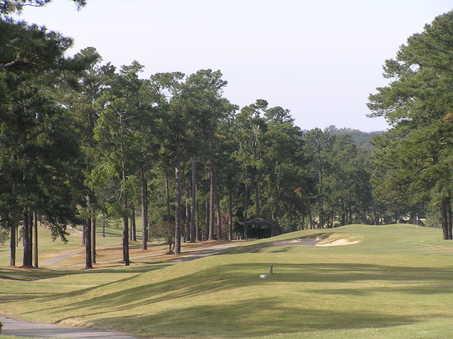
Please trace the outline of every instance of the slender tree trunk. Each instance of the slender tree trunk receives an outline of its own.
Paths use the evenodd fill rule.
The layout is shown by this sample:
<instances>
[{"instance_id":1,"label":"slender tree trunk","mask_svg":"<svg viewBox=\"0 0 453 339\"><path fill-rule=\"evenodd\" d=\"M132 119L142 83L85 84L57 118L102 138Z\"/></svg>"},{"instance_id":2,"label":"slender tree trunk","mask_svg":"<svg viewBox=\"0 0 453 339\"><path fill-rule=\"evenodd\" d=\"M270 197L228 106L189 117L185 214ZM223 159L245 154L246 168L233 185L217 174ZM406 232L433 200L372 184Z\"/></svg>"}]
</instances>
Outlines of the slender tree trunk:
<instances>
[{"instance_id":1,"label":"slender tree trunk","mask_svg":"<svg viewBox=\"0 0 453 339\"><path fill-rule=\"evenodd\" d=\"M130 262L129 253L129 239L128 235L129 231L129 226L128 221L129 219L126 213L123 217L123 232L122 236L123 258L123 262L125 266L129 266Z\"/></svg>"},{"instance_id":2,"label":"slender tree trunk","mask_svg":"<svg viewBox=\"0 0 453 339\"><path fill-rule=\"evenodd\" d=\"M177 164L175 168L175 181L176 185L175 194L176 201L175 212L175 255L179 255L181 252L181 192L180 173L179 164Z\"/></svg>"},{"instance_id":3,"label":"slender tree trunk","mask_svg":"<svg viewBox=\"0 0 453 339\"><path fill-rule=\"evenodd\" d=\"M34 266L33 265L33 229L34 227L33 212L29 211L28 213L29 223L29 228L28 226L29 234L29 244L30 262L30 267Z\"/></svg>"},{"instance_id":4,"label":"slender tree trunk","mask_svg":"<svg viewBox=\"0 0 453 339\"><path fill-rule=\"evenodd\" d=\"M82 228L82 246L85 246L86 242L85 243L86 237L86 230L85 223Z\"/></svg>"},{"instance_id":5,"label":"slender tree trunk","mask_svg":"<svg viewBox=\"0 0 453 339\"><path fill-rule=\"evenodd\" d=\"M92 254L92 263L96 265L96 224L97 226L96 214L94 211L91 215L91 221L92 219L91 228L91 236L92 246L91 250Z\"/></svg>"},{"instance_id":6,"label":"slender tree trunk","mask_svg":"<svg viewBox=\"0 0 453 339\"><path fill-rule=\"evenodd\" d=\"M91 218L89 215L86 219L85 226L85 253L85 269L92 269L93 267L92 263L91 236L91 229L92 227L91 222Z\"/></svg>"},{"instance_id":7,"label":"slender tree trunk","mask_svg":"<svg viewBox=\"0 0 453 339\"><path fill-rule=\"evenodd\" d=\"M39 262L38 243L38 219L36 211L33 215L34 215L34 239L33 243L34 247L34 268L38 268L39 266Z\"/></svg>"},{"instance_id":8,"label":"slender tree trunk","mask_svg":"<svg viewBox=\"0 0 453 339\"><path fill-rule=\"evenodd\" d=\"M184 240L187 241L191 241L191 228L190 230L191 222L191 207L189 206L189 202L188 198L190 194L190 192L187 192L187 197L185 200L185 235Z\"/></svg>"},{"instance_id":9,"label":"slender tree trunk","mask_svg":"<svg viewBox=\"0 0 453 339\"><path fill-rule=\"evenodd\" d=\"M218 194L216 196L216 205L217 223L217 239L219 240L223 238L222 223L220 205L220 198Z\"/></svg>"},{"instance_id":10,"label":"slender tree trunk","mask_svg":"<svg viewBox=\"0 0 453 339\"><path fill-rule=\"evenodd\" d=\"M192 158L191 161L191 208L190 231L190 241L192 242L196 242L198 237L197 234L197 194L196 171L196 162L195 158Z\"/></svg>"},{"instance_id":11,"label":"slender tree trunk","mask_svg":"<svg viewBox=\"0 0 453 339\"><path fill-rule=\"evenodd\" d=\"M136 231L136 227L135 212L135 208L133 204L131 207L131 239L132 241L136 241L137 240Z\"/></svg>"},{"instance_id":12,"label":"slender tree trunk","mask_svg":"<svg viewBox=\"0 0 453 339\"><path fill-rule=\"evenodd\" d=\"M170 200L169 181L169 177L167 173L165 173L165 184L166 200L167 212L167 216L166 220L168 224L168 245L169 247L168 252L170 255L173 251L172 246L174 244L173 237L173 226L171 220L171 213Z\"/></svg>"},{"instance_id":13,"label":"slender tree trunk","mask_svg":"<svg viewBox=\"0 0 453 339\"><path fill-rule=\"evenodd\" d=\"M90 269L93 267L92 240L92 216L91 199L90 194L87 194L86 198L87 210L87 215L84 230L83 237L84 235L85 253L85 269Z\"/></svg>"},{"instance_id":14,"label":"slender tree trunk","mask_svg":"<svg viewBox=\"0 0 453 339\"><path fill-rule=\"evenodd\" d=\"M232 190L229 190L228 201L228 205L229 221L229 225L228 240L230 240L231 241L233 237L233 195L231 191Z\"/></svg>"},{"instance_id":15,"label":"slender tree trunk","mask_svg":"<svg viewBox=\"0 0 453 339\"><path fill-rule=\"evenodd\" d=\"M24 221L23 230L23 267L30 268L32 267L32 258L30 232L30 228L31 228L29 215L28 211L25 211L24 214L23 223Z\"/></svg>"},{"instance_id":16,"label":"slender tree trunk","mask_svg":"<svg viewBox=\"0 0 453 339\"><path fill-rule=\"evenodd\" d=\"M17 229L16 225L14 225L9 221L8 220L10 231L10 266L15 266L16 264L16 234Z\"/></svg>"},{"instance_id":17,"label":"slender tree trunk","mask_svg":"<svg viewBox=\"0 0 453 339\"><path fill-rule=\"evenodd\" d=\"M129 220L128 211L129 207L128 203L128 199L126 190L125 189L123 200L123 229L122 236L123 258L123 262L125 266L129 266L130 262L129 253ZM126 179L124 167L123 165L123 169L122 178L124 184L126 180Z\"/></svg>"},{"instance_id":18,"label":"slender tree trunk","mask_svg":"<svg viewBox=\"0 0 453 339\"><path fill-rule=\"evenodd\" d=\"M452 240L452 228L450 227L449 220L450 222L449 214L452 213L448 210L450 210L450 203L449 198L442 198L441 203L441 220L444 237L445 240Z\"/></svg>"},{"instance_id":19,"label":"slender tree trunk","mask_svg":"<svg viewBox=\"0 0 453 339\"><path fill-rule=\"evenodd\" d=\"M212 163L209 163L208 167L209 169L209 179L210 183L209 190L209 213L208 211L209 216L208 235L208 240L212 240L213 239L214 223L214 173Z\"/></svg>"},{"instance_id":20,"label":"slender tree trunk","mask_svg":"<svg viewBox=\"0 0 453 339\"><path fill-rule=\"evenodd\" d=\"M142 167L140 171L141 183L141 203L142 223L143 241L142 248L147 251L148 243L149 232L148 227L149 229L148 220L148 203L147 182L146 180L144 168Z\"/></svg>"},{"instance_id":21,"label":"slender tree trunk","mask_svg":"<svg viewBox=\"0 0 453 339\"><path fill-rule=\"evenodd\" d=\"M453 240L453 229L452 212L451 203L451 199L449 196L448 200L447 209L447 214L448 220L447 222L450 235L450 240Z\"/></svg>"},{"instance_id":22,"label":"slender tree trunk","mask_svg":"<svg viewBox=\"0 0 453 339\"><path fill-rule=\"evenodd\" d=\"M102 222L102 237L105 238L106 234L106 229L107 217L104 213L103 215Z\"/></svg>"}]
</instances>

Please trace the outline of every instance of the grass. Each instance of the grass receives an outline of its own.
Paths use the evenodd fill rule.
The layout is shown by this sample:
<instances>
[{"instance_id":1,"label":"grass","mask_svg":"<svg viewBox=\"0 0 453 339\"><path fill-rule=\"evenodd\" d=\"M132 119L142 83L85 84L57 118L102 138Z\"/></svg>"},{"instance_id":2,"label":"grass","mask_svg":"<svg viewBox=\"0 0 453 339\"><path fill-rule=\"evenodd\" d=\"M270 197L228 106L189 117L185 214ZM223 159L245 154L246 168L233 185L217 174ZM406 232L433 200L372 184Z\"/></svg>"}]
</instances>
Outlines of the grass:
<instances>
[{"instance_id":1,"label":"grass","mask_svg":"<svg viewBox=\"0 0 453 339\"><path fill-rule=\"evenodd\" d=\"M103 268L90 272L74 270L13 270L4 267L0 268L0 310L28 320L119 330L142 336L242 337L313 338L448 338L453 330L453 244L441 240L439 230L406 225L372 226L353 225L331 230L295 232L269 239L246 243L223 254L171 265L167 262L142 262L129 268L117 267ZM362 240L357 245L333 247L310 247L298 245L273 246L272 241L298 238L326 232L330 237ZM259 274L268 273L270 264L274 264L274 274L266 279L259 279Z\"/></svg>"}]
</instances>

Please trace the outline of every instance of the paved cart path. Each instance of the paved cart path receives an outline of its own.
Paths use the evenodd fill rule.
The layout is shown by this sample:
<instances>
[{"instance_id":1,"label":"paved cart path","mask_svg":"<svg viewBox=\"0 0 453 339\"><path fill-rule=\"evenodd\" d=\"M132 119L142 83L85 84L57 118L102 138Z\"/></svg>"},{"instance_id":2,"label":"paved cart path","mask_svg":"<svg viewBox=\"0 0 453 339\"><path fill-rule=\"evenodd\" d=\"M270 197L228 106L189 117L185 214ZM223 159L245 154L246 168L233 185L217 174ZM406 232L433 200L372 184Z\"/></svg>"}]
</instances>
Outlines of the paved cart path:
<instances>
[{"instance_id":1,"label":"paved cart path","mask_svg":"<svg viewBox=\"0 0 453 339\"><path fill-rule=\"evenodd\" d=\"M134 337L123 333L117 332L99 330L87 328L80 328L62 327L50 324L34 323L21 320L17 320L3 316L0 316L0 320L3 324L1 335L33 337L46 337L69 338L97 338L128 339L134 339Z\"/></svg>"}]
</instances>

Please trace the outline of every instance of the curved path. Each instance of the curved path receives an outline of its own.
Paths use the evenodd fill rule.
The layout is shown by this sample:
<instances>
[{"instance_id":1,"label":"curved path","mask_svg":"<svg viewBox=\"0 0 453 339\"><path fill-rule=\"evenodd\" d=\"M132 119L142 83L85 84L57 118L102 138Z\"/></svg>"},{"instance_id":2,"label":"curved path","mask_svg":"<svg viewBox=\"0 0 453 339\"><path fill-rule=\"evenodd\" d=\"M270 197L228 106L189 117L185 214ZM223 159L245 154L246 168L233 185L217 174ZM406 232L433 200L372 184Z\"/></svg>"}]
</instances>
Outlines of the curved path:
<instances>
[{"instance_id":1,"label":"curved path","mask_svg":"<svg viewBox=\"0 0 453 339\"><path fill-rule=\"evenodd\" d=\"M60 327L55 325L47 324L35 323L9 318L4 316L0 316L0 321L3 325L1 335L32 337L46 337L69 338L101 338L108 339L106 338L119 339L134 339L134 337L118 332L106 331L87 328L78 328Z\"/></svg>"}]
</instances>

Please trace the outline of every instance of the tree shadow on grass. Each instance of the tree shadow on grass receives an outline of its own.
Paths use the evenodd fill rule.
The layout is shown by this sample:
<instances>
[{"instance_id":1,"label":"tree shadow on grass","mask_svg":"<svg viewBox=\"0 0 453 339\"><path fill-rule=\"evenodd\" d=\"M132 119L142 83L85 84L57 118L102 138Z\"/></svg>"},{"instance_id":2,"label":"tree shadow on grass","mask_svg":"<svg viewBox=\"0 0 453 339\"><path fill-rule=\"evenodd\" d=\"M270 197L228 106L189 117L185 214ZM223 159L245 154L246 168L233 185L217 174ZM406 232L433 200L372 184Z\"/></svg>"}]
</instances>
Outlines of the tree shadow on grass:
<instances>
[{"instance_id":1,"label":"tree shadow on grass","mask_svg":"<svg viewBox=\"0 0 453 339\"><path fill-rule=\"evenodd\" d=\"M180 277L159 282L141 285L122 289L73 303L62 307L59 311L63 312L81 308L93 310L101 309L118 310L125 310L145 304L149 304L181 298L192 297L214 292L243 287L251 287L279 282L310 283L341 283L369 281L379 281L397 284L383 288L379 287L364 288L363 291L358 292L356 288L337 290L338 294L360 295L360 293L369 293L383 291L387 293L432 293L446 293L446 289L437 289L439 285L450 285L453 269L447 268L407 267L400 267L364 264L345 264L323 263L299 264L282 264L274 263L274 274L265 279L259 279L259 274L268 272L270 264L260 263L249 263L247 264L236 264L220 266ZM418 285L407 287L397 286L405 283ZM334 294L336 289L330 290L326 293ZM316 293L324 290L312 290ZM424 284L421 290L420 284ZM61 298L66 296L62 293Z\"/></svg>"},{"instance_id":2,"label":"tree shadow on grass","mask_svg":"<svg viewBox=\"0 0 453 339\"><path fill-rule=\"evenodd\" d=\"M348 311L339 311L292 307L284 306L278 299L264 298L262 299L251 299L236 303L231 303L220 305L204 305L161 312L154 315L104 318L94 321L94 326L105 326L110 329L115 327L141 335L156 336L191 336L195 337L208 336L246 337L322 330L374 328L396 326L414 323L418 321L417 317L382 314L378 312Z\"/></svg>"}]
</instances>

